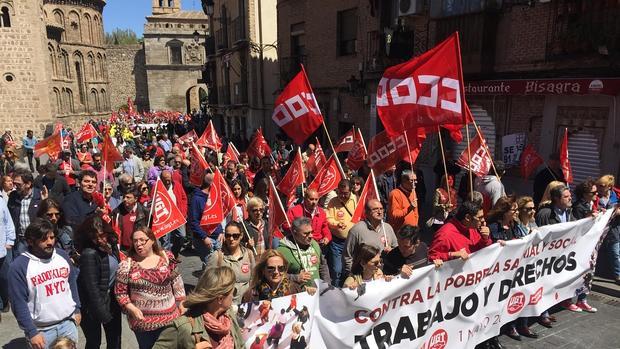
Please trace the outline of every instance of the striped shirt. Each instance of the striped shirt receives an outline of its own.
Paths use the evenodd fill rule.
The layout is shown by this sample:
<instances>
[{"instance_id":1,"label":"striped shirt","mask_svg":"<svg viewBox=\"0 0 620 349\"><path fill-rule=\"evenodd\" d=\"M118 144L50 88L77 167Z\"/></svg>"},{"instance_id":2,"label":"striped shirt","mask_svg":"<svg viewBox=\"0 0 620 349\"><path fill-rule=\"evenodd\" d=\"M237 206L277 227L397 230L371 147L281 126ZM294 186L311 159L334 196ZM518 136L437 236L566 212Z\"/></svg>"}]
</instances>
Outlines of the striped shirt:
<instances>
[{"instance_id":1,"label":"striped shirt","mask_svg":"<svg viewBox=\"0 0 620 349\"><path fill-rule=\"evenodd\" d=\"M32 201L33 195L32 190L31 193L27 196L21 199L21 207L19 216L20 226L20 230L19 234L24 235L26 229L30 223L29 209L31 201Z\"/></svg>"}]
</instances>

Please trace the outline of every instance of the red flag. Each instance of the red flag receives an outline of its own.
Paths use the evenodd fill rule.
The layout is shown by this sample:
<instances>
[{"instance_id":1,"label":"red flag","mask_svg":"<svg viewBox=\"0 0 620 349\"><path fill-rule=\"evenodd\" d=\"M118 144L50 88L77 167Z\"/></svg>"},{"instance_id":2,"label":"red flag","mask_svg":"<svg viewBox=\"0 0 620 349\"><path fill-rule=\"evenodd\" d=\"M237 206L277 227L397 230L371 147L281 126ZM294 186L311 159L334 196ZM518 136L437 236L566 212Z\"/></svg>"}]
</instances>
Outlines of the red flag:
<instances>
[{"instance_id":1,"label":"red flag","mask_svg":"<svg viewBox=\"0 0 620 349\"><path fill-rule=\"evenodd\" d=\"M53 131L54 133L57 132L62 134L63 128L63 127L62 123L56 123Z\"/></svg>"},{"instance_id":2,"label":"red flag","mask_svg":"<svg viewBox=\"0 0 620 349\"><path fill-rule=\"evenodd\" d=\"M264 137L261 128L259 128L252 140L246 151L247 155L250 157L258 157L259 159L270 155L272 151Z\"/></svg>"},{"instance_id":3,"label":"red flag","mask_svg":"<svg viewBox=\"0 0 620 349\"><path fill-rule=\"evenodd\" d=\"M296 144L301 145L322 123L323 119L311 87L302 64L301 70L288 84L276 100L272 118L277 125L282 128L289 137L293 139Z\"/></svg>"},{"instance_id":4,"label":"red flag","mask_svg":"<svg viewBox=\"0 0 620 349\"><path fill-rule=\"evenodd\" d=\"M215 151L219 151L221 149L222 143L213 125L212 121L210 121L206 128L201 137L196 141L196 145L206 147L211 149Z\"/></svg>"},{"instance_id":5,"label":"red flag","mask_svg":"<svg viewBox=\"0 0 620 349\"><path fill-rule=\"evenodd\" d=\"M385 130L373 137L368 147L368 153L367 160L368 166L378 173L382 173L402 160L409 162L415 162L419 153L422 143L425 138L425 134L423 129L407 130L407 139L403 133L394 138L390 138ZM408 142L411 153L407 155L407 140Z\"/></svg>"},{"instance_id":6,"label":"red flag","mask_svg":"<svg viewBox=\"0 0 620 349\"><path fill-rule=\"evenodd\" d=\"M297 187L305 182L305 178L303 168L303 162L301 156L301 152L298 147L297 153L287 172L283 178L278 185L277 188L279 191L285 194L290 198L294 192Z\"/></svg>"},{"instance_id":7,"label":"red flag","mask_svg":"<svg viewBox=\"0 0 620 349\"><path fill-rule=\"evenodd\" d=\"M208 198L204 208L200 223L201 227L213 228L213 224L218 224L222 222L224 218L224 206L222 198L221 187L219 184L223 179L216 167L212 184L211 184Z\"/></svg>"},{"instance_id":8,"label":"red flag","mask_svg":"<svg viewBox=\"0 0 620 349\"><path fill-rule=\"evenodd\" d=\"M114 162L118 162L123 161L123 158L116 147L115 147L109 134L105 134L102 149L102 155L103 163L105 164L107 172L112 172L114 168Z\"/></svg>"},{"instance_id":9,"label":"red flag","mask_svg":"<svg viewBox=\"0 0 620 349\"><path fill-rule=\"evenodd\" d=\"M486 149L486 142L479 133L470 142L469 150L465 148L456 163L456 164L465 169L468 170L471 163L471 169L475 174L476 176L481 177L485 176L489 171L492 165L492 159L490 158ZM471 161L469 161L469 153L471 153Z\"/></svg>"},{"instance_id":10,"label":"red flag","mask_svg":"<svg viewBox=\"0 0 620 349\"><path fill-rule=\"evenodd\" d=\"M364 185L362 192L359 197L357 205L352 217L352 223L356 223L365 218L365 207L368 200L379 199L378 192L376 185L376 179L375 181L374 171L371 171Z\"/></svg>"},{"instance_id":11,"label":"red flag","mask_svg":"<svg viewBox=\"0 0 620 349\"><path fill-rule=\"evenodd\" d=\"M234 194L226 181L217 168L216 169L216 173L220 175L218 175L219 180L218 183L220 187L221 199L223 207L223 213L226 217L233 209L236 205ZM214 182L215 184L215 179Z\"/></svg>"},{"instance_id":12,"label":"red flag","mask_svg":"<svg viewBox=\"0 0 620 349\"><path fill-rule=\"evenodd\" d=\"M86 123L81 129L75 136L77 140L78 143L82 143L86 142L95 137L98 135L97 131L91 123Z\"/></svg>"},{"instance_id":13,"label":"red flag","mask_svg":"<svg viewBox=\"0 0 620 349\"><path fill-rule=\"evenodd\" d=\"M269 177L270 186L269 195L269 227L270 231L269 238L269 247L271 245L273 234L279 235L279 226L285 223L287 226L291 226L279 196L272 178Z\"/></svg>"},{"instance_id":14,"label":"red flag","mask_svg":"<svg viewBox=\"0 0 620 349\"><path fill-rule=\"evenodd\" d=\"M463 76L461 66L461 59L458 33L456 32L444 41L425 53L406 62L386 69L379 83L377 91L377 112L389 135L395 137L409 129L446 124L464 124L468 113L465 102L463 86Z\"/></svg>"},{"instance_id":15,"label":"red flag","mask_svg":"<svg viewBox=\"0 0 620 349\"><path fill-rule=\"evenodd\" d=\"M197 134L196 134L195 130L191 130L184 135L180 137L179 136L178 142L183 144L184 143L191 143L195 142L198 138Z\"/></svg>"},{"instance_id":16,"label":"red flag","mask_svg":"<svg viewBox=\"0 0 620 349\"><path fill-rule=\"evenodd\" d=\"M52 135L36 143L34 150L34 156L39 157L44 154L48 154L52 158L58 158L61 151L62 144L61 143L62 141L61 136L59 131L55 131Z\"/></svg>"},{"instance_id":17,"label":"red flag","mask_svg":"<svg viewBox=\"0 0 620 349\"><path fill-rule=\"evenodd\" d=\"M560 162L562 170L566 183L573 183L573 174L569 159L568 144L568 132L566 128L565 129L564 135L560 150Z\"/></svg>"},{"instance_id":18,"label":"red flag","mask_svg":"<svg viewBox=\"0 0 620 349\"><path fill-rule=\"evenodd\" d=\"M527 179L538 166L544 163L543 158L539 155L531 144L528 144L523 151L520 157L520 166L521 174L523 178Z\"/></svg>"},{"instance_id":19,"label":"red flag","mask_svg":"<svg viewBox=\"0 0 620 349\"><path fill-rule=\"evenodd\" d=\"M186 220L182 213L171 198L168 192L164 186L162 180L157 180L156 182L153 200L152 217L152 230L156 238L159 238L185 224Z\"/></svg>"},{"instance_id":20,"label":"red flag","mask_svg":"<svg viewBox=\"0 0 620 349\"><path fill-rule=\"evenodd\" d=\"M353 128L349 131L343 136L341 138L337 144L334 149L336 153L341 152L348 152L352 150L354 146L355 133L355 128Z\"/></svg>"},{"instance_id":21,"label":"red flag","mask_svg":"<svg viewBox=\"0 0 620 349\"><path fill-rule=\"evenodd\" d=\"M309 157L306 163L306 167L309 173L316 175L318 172L324 165L327 161L326 157L319 142L317 137L315 148L313 153Z\"/></svg>"},{"instance_id":22,"label":"red flag","mask_svg":"<svg viewBox=\"0 0 620 349\"><path fill-rule=\"evenodd\" d=\"M210 168L207 162L197 148L195 144L192 143L190 150L191 159L189 171L190 176L189 180L191 184L199 187L202 185L204 177L206 170Z\"/></svg>"},{"instance_id":23,"label":"red flag","mask_svg":"<svg viewBox=\"0 0 620 349\"><path fill-rule=\"evenodd\" d=\"M312 182L308 187L308 189L313 189L317 190L319 197L320 197L326 194L337 187L338 184L343 177L341 173L337 162L337 158L332 154L325 165L320 170Z\"/></svg>"},{"instance_id":24,"label":"red flag","mask_svg":"<svg viewBox=\"0 0 620 349\"><path fill-rule=\"evenodd\" d=\"M361 132L358 128L354 135L354 139L352 149L349 151L347 159L345 161L349 168L353 170L357 170L362 167L367 157L367 150L365 146Z\"/></svg>"},{"instance_id":25,"label":"red flag","mask_svg":"<svg viewBox=\"0 0 620 349\"><path fill-rule=\"evenodd\" d=\"M239 156L240 154L236 148L233 143L228 143L227 150L225 154L223 156L224 164L229 161L231 160L237 163L239 163Z\"/></svg>"}]
</instances>

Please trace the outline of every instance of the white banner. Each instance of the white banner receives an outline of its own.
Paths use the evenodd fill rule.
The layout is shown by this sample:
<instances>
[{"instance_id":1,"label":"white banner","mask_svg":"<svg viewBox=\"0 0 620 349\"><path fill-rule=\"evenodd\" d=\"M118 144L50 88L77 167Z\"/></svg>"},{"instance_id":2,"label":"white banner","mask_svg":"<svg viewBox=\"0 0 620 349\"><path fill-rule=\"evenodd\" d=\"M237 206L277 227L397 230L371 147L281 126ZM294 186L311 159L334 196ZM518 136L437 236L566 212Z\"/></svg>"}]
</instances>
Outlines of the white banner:
<instances>
[{"instance_id":1,"label":"white banner","mask_svg":"<svg viewBox=\"0 0 620 349\"><path fill-rule=\"evenodd\" d=\"M527 138L525 133L516 133L514 134L510 134L502 137L502 146L503 162L508 166L519 166L520 157L525 147Z\"/></svg>"},{"instance_id":2,"label":"white banner","mask_svg":"<svg viewBox=\"0 0 620 349\"><path fill-rule=\"evenodd\" d=\"M473 254L467 261L451 260L438 269L430 266L415 270L410 279L397 278L389 282L381 281L371 282L356 290L338 289L322 284L318 293L312 297L304 293L297 296L299 310L301 302L307 306L311 315L303 330L304 339L311 348L417 348L432 349L455 348L472 348L478 343L498 334L502 325L523 316L537 316L557 303L589 290L591 277L596 260L596 253L612 213L610 209L605 215L580 221L541 227L523 239L508 241L504 247L495 244ZM273 300L271 324L265 324L244 334L248 348L256 337L255 333L266 333L281 314L286 323L279 349L288 347L292 325L297 321L289 311L290 297ZM262 323L256 315L259 304L254 304L251 323ZM278 312L284 308L284 315Z\"/></svg>"}]
</instances>

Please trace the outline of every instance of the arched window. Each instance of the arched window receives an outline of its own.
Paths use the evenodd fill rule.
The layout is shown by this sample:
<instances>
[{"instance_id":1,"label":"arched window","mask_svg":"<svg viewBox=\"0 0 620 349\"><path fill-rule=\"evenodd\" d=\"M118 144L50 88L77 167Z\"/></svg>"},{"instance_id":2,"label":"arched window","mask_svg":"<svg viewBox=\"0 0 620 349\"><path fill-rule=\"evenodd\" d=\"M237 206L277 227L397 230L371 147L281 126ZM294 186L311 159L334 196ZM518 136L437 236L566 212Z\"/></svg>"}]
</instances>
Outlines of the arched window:
<instances>
[{"instance_id":1,"label":"arched window","mask_svg":"<svg viewBox=\"0 0 620 349\"><path fill-rule=\"evenodd\" d=\"M97 68L98 76L97 76L99 80L103 80L104 70L102 54L98 53L96 59L97 64Z\"/></svg>"},{"instance_id":2,"label":"arched window","mask_svg":"<svg viewBox=\"0 0 620 349\"><path fill-rule=\"evenodd\" d=\"M93 43L93 33L92 20L89 14L85 14L84 17L85 21L84 25L84 29L86 33L85 38L88 43Z\"/></svg>"},{"instance_id":3,"label":"arched window","mask_svg":"<svg viewBox=\"0 0 620 349\"><path fill-rule=\"evenodd\" d=\"M171 40L165 45L168 47L169 55L169 60L170 64L183 64L182 56L182 52L183 42L178 40Z\"/></svg>"},{"instance_id":4,"label":"arched window","mask_svg":"<svg viewBox=\"0 0 620 349\"><path fill-rule=\"evenodd\" d=\"M82 56L80 52L76 51L73 56L75 68L76 77L78 86L79 99L81 104L85 104L85 91L84 68L84 61Z\"/></svg>"},{"instance_id":5,"label":"arched window","mask_svg":"<svg viewBox=\"0 0 620 349\"><path fill-rule=\"evenodd\" d=\"M69 26L66 28L67 34L67 40L71 42L81 42L82 40L81 33L80 18L78 13L74 11L70 11L68 15L68 22Z\"/></svg>"},{"instance_id":6,"label":"arched window","mask_svg":"<svg viewBox=\"0 0 620 349\"><path fill-rule=\"evenodd\" d=\"M89 100L89 111L93 112L101 110L100 109L99 102L99 98L97 90L93 89L90 91Z\"/></svg>"},{"instance_id":7,"label":"arched window","mask_svg":"<svg viewBox=\"0 0 620 349\"><path fill-rule=\"evenodd\" d=\"M73 96L72 90L68 88L66 88L65 91L65 96L66 110L70 113L75 113L75 110Z\"/></svg>"},{"instance_id":8,"label":"arched window","mask_svg":"<svg viewBox=\"0 0 620 349\"><path fill-rule=\"evenodd\" d=\"M62 96L58 88L54 88L53 91L56 103L56 110L58 114L62 114L64 113L62 100Z\"/></svg>"},{"instance_id":9,"label":"arched window","mask_svg":"<svg viewBox=\"0 0 620 349\"><path fill-rule=\"evenodd\" d=\"M93 39L92 43L97 45L101 44L102 41L101 36L100 25L100 21L99 17L95 15L93 19Z\"/></svg>"},{"instance_id":10,"label":"arched window","mask_svg":"<svg viewBox=\"0 0 620 349\"><path fill-rule=\"evenodd\" d=\"M70 78L71 74L70 73L70 67L68 54L67 52L63 50L60 54L59 59L60 59L59 66L60 66L59 73L60 71L62 77L66 78Z\"/></svg>"},{"instance_id":11,"label":"arched window","mask_svg":"<svg viewBox=\"0 0 620 349\"><path fill-rule=\"evenodd\" d=\"M57 65L57 59L55 51L53 46L49 45L48 47L50 62L52 69L52 78L56 78L58 76Z\"/></svg>"},{"instance_id":12,"label":"arched window","mask_svg":"<svg viewBox=\"0 0 620 349\"><path fill-rule=\"evenodd\" d=\"M96 63L95 58L92 52L89 52L87 58L88 56L88 68L90 75L91 78L90 81L96 81L97 73L97 69L96 71L97 66Z\"/></svg>"},{"instance_id":13,"label":"arched window","mask_svg":"<svg viewBox=\"0 0 620 349\"><path fill-rule=\"evenodd\" d=\"M102 111L106 111L109 107L108 106L107 94L105 89L101 89L101 96L100 101L101 99L101 105Z\"/></svg>"},{"instance_id":14,"label":"arched window","mask_svg":"<svg viewBox=\"0 0 620 349\"><path fill-rule=\"evenodd\" d=\"M168 0L168 7L174 7L174 0Z\"/></svg>"},{"instance_id":15,"label":"arched window","mask_svg":"<svg viewBox=\"0 0 620 349\"><path fill-rule=\"evenodd\" d=\"M9 8L6 6L4 6L0 8L0 27L11 27L11 17Z\"/></svg>"}]
</instances>

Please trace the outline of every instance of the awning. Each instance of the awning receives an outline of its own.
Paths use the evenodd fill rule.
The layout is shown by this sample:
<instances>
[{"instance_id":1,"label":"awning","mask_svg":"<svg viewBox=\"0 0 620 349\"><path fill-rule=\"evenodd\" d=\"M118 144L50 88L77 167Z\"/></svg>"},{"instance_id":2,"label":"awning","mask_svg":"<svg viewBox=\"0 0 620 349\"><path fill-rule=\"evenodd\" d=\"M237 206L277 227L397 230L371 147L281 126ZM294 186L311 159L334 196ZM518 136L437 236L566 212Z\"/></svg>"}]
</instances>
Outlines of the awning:
<instances>
[{"instance_id":1,"label":"awning","mask_svg":"<svg viewBox=\"0 0 620 349\"><path fill-rule=\"evenodd\" d=\"M497 80L467 81L464 88L466 95L595 95L599 94L615 96L620 95L620 78L577 78L575 79L529 79Z\"/></svg>"}]
</instances>

